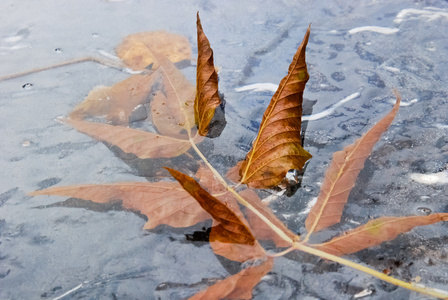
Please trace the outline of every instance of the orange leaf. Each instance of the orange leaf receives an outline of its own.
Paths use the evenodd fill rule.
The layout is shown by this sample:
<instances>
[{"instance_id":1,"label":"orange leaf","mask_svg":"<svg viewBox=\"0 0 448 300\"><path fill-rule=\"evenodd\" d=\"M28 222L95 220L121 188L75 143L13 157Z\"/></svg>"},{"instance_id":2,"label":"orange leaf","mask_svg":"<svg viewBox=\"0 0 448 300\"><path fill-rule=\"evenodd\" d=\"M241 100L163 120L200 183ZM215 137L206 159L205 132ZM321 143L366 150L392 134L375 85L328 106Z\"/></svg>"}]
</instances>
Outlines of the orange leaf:
<instances>
[{"instance_id":1,"label":"orange leaf","mask_svg":"<svg viewBox=\"0 0 448 300\"><path fill-rule=\"evenodd\" d=\"M263 257L267 254L262 246L256 240L254 244L242 244L235 240L235 235L230 233L220 224L214 220L213 222L213 226L210 233L209 239L211 247L216 254L231 260L242 262L252 259ZM227 206L239 219L244 225L250 228L248 223L240 209L239 206L234 197L229 191L219 196L215 197Z\"/></svg>"},{"instance_id":2,"label":"orange leaf","mask_svg":"<svg viewBox=\"0 0 448 300\"><path fill-rule=\"evenodd\" d=\"M327 170L316 204L312 208L307 218L305 223L308 235L339 222L350 192L354 186L358 175L364 165L365 161L370 154L375 144L390 125L398 111L400 103L400 96L396 93L397 99L396 103L391 111L381 120L366 133L353 143L342 150L334 153L332 162Z\"/></svg>"},{"instance_id":3,"label":"orange leaf","mask_svg":"<svg viewBox=\"0 0 448 300\"><path fill-rule=\"evenodd\" d=\"M99 140L103 141L121 148L125 153L132 153L141 158L173 157L181 155L190 149L191 145L190 141L177 139L143 131L125 127L104 124L66 119L62 122L69 124L79 131ZM199 142L201 138L198 136L194 142Z\"/></svg>"},{"instance_id":4,"label":"orange leaf","mask_svg":"<svg viewBox=\"0 0 448 300\"><path fill-rule=\"evenodd\" d=\"M221 235L231 238L233 243L253 245L256 241L250 230L232 210L227 205L211 195L204 189L192 178L173 169L166 168L172 176L177 180L188 193L196 199L203 209L207 211L212 217L215 220L220 224Z\"/></svg>"},{"instance_id":5,"label":"orange leaf","mask_svg":"<svg viewBox=\"0 0 448 300\"><path fill-rule=\"evenodd\" d=\"M117 46L116 51L117 55L122 59L125 64L131 68L140 70L155 62L151 53L147 48L146 45L150 45L164 55L173 62L177 62L186 59L191 59L191 48L188 39L183 36L163 31L157 31L153 32L144 32L126 36L121 44Z\"/></svg>"},{"instance_id":6,"label":"orange leaf","mask_svg":"<svg viewBox=\"0 0 448 300\"><path fill-rule=\"evenodd\" d=\"M212 217L198 205L197 201L190 196L177 182L162 182L152 183L124 182L122 183L96 185L92 184L84 185L77 185L61 187L54 187L30 193L31 196L44 195L54 195L74 197L99 203L105 203L110 201L119 199L123 201L123 206L128 209L137 210L148 217L148 222L144 225L144 229L152 229L159 225L164 224L174 227L188 227Z\"/></svg>"},{"instance_id":7,"label":"orange leaf","mask_svg":"<svg viewBox=\"0 0 448 300\"><path fill-rule=\"evenodd\" d=\"M278 89L272 98L270 103L263 116L259 131L250 151L241 166L240 170L241 182L255 188L267 188L272 187L280 183L289 169L302 169L306 161L311 158L311 155L301 147L301 139L300 135L301 127L303 93L305 85L309 78L305 60L305 52L310 32L309 27L302 42L294 56L287 75L281 81Z\"/></svg>"},{"instance_id":8,"label":"orange leaf","mask_svg":"<svg viewBox=\"0 0 448 300\"><path fill-rule=\"evenodd\" d=\"M442 221L448 221L448 213L437 213L426 216L396 217L382 217L372 220L361 226L347 232L343 235L335 238L325 243L317 245L313 245L313 247L331 254L340 256L343 255L357 252L366 248L381 244L382 242L395 239L399 234L407 232L418 226L430 225Z\"/></svg>"},{"instance_id":9,"label":"orange leaf","mask_svg":"<svg viewBox=\"0 0 448 300\"><path fill-rule=\"evenodd\" d=\"M208 300L231 299L252 299L252 289L258 284L262 277L269 273L273 266L273 258L268 258L258 265L254 265L249 267L230 277L218 282L204 291L198 293L189 299L192 300Z\"/></svg>"},{"instance_id":10,"label":"orange leaf","mask_svg":"<svg viewBox=\"0 0 448 300\"><path fill-rule=\"evenodd\" d=\"M218 76L214 66L213 57L213 51L207 38L203 31L198 12L197 17L197 32L198 50L197 71L196 92L196 96L194 104L195 121L200 135L205 136L207 133L210 122L214 115L216 107L220 105L221 103L218 92Z\"/></svg>"},{"instance_id":11,"label":"orange leaf","mask_svg":"<svg viewBox=\"0 0 448 300\"><path fill-rule=\"evenodd\" d=\"M251 228L256 238L260 240L270 240L274 241L277 247L287 247L291 245L274 232L271 227L270 227L254 213L250 210L246 209L246 215ZM298 236L288 229L275 215L268 206L267 206L261 201L256 193L249 189L247 189L239 193L243 198L257 210L273 223L276 227L281 229L285 234L293 240L298 239Z\"/></svg>"},{"instance_id":12,"label":"orange leaf","mask_svg":"<svg viewBox=\"0 0 448 300\"><path fill-rule=\"evenodd\" d=\"M81 120L87 117L99 116L103 116L114 125L125 125L129 124L129 118L134 108L141 104L149 101L148 96L156 77L153 73L145 75L135 75L110 87L103 86L94 88L83 102L76 106L74 110L69 115L71 119Z\"/></svg>"}]
</instances>

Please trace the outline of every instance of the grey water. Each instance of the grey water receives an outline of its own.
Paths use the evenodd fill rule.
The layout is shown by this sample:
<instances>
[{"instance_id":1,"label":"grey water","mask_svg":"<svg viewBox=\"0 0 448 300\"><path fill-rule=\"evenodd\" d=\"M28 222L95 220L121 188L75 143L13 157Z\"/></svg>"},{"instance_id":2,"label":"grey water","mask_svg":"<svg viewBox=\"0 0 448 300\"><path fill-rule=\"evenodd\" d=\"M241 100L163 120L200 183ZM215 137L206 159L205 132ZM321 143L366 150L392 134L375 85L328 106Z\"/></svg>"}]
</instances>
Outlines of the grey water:
<instances>
[{"instance_id":1,"label":"grey water","mask_svg":"<svg viewBox=\"0 0 448 300\"><path fill-rule=\"evenodd\" d=\"M304 146L313 156L304 174L301 188L292 197L278 196L272 191L260 192L261 196L271 199L270 206L292 231L302 234L309 205L317 195L332 154L353 142L391 109L394 102L393 88L404 97L399 112L392 125L375 147L351 194L341 222L315 238L324 240L380 216L409 216L448 211L448 87L448 2L440 0L290 1L201 1L86 0L72 1L40 0L1 0L0 8L0 299L183 299L238 270L239 266L216 256L206 242L190 242L186 237L210 225L204 222L186 230L163 227L148 231L141 229L146 221L141 215L114 207L76 207L76 201L60 205L67 197L48 196L30 197L27 193L52 186L127 181L146 181L153 171L128 163L104 145L55 120L68 114L97 85L109 86L129 77L129 70L119 70L88 61L1 80L11 75L87 57L110 59L123 37L136 32L162 30L187 36L196 55L196 12L200 11L203 26L214 50L215 64L219 67L220 91L225 96L227 125L220 137L207 142L207 156L221 173L245 156L257 132L262 115L281 78L285 76L292 57L311 22L311 35L307 50L307 59L310 77L303 96L312 104L312 113L307 120ZM427 299L421 295L385 283L349 268L298 253L276 260L274 268L253 291L253 299ZM431 287L448 290L448 247L447 223L417 228L393 241L346 257L406 281L416 280ZM193 65L182 70L194 84L195 70Z\"/></svg>"}]
</instances>

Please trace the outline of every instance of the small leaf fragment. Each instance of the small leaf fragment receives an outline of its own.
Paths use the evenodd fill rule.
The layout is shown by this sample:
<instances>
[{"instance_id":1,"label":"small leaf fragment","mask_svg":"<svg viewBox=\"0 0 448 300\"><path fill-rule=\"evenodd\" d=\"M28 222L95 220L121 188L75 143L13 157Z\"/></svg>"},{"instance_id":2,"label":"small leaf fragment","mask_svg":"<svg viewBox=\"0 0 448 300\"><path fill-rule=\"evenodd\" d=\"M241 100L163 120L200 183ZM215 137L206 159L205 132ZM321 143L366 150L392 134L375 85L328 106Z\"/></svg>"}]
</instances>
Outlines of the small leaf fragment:
<instances>
[{"instance_id":1,"label":"small leaf fragment","mask_svg":"<svg viewBox=\"0 0 448 300\"><path fill-rule=\"evenodd\" d=\"M223 236L231 238L233 243L253 245L256 241L250 230L228 206L210 194L204 189L192 178L173 169L166 168L170 173L192 197L196 199L203 209L207 211L220 225L220 232Z\"/></svg>"},{"instance_id":2,"label":"small leaf fragment","mask_svg":"<svg viewBox=\"0 0 448 300\"><path fill-rule=\"evenodd\" d=\"M167 57L171 62L178 62L187 59L191 59L192 51L187 37L163 31L155 31L153 32L145 32L129 35L124 38L121 44L116 47L117 56L121 58L126 65L135 70L140 70L155 62L151 52L148 49L146 45L150 45L159 52ZM153 68L159 67L157 63Z\"/></svg>"},{"instance_id":3,"label":"small leaf fragment","mask_svg":"<svg viewBox=\"0 0 448 300\"><path fill-rule=\"evenodd\" d=\"M154 71L152 74L140 75L135 75L110 87L102 86L94 88L88 95L84 101L75 107L73 111L69 115L71 119L81 120L87 117L103 116L114 125L128 125L130 116L132 112L138 105L149 101L148 97L156 77Z\"/></svg>"},{"instance_id":4,"label":"small leaf fragment","mask_svg":"<svg viewBox=\"0 0 448 300\"><path fill-rule=\"evenodd\" d=\"M209 125L215 113L215 110L221 103L218 92L218 77L213 60L213 51L207 38L203 31L198 12L197 17L197 31L198 53L197 67L196 86L196 96L194 104L195 122L198 127L198 131L200 135L204 136L207 134Z\"/></svg>"},{"instance_id":5,"label":"small leaf fragment","mask_svg":"<svg viewBox=\"0 0 448 300\"><path fill-rule=\"evenodd\" d=\"M334 153L332 162L328 168L316 203L312 208L306 220L305 225L309 235L339 222L344 208L351 190L354 186L359 173L363 167L366 160L371 153L374 146L381 136L388 128L392 122L398 111L401 99L399 94L396 93L397 99L396 103L390 112L366 133L353 143L342 150Z\"/></svg>"},{"instance_id":6,"label":"small leaf fragment","mask_svg":"<svg viewBox=\"0 0 448 300\"><path fill-rule=\"evenodd\" d=\"M148 222L144 225L144 229L153 229L159 225L164 224L174 227L188 227L211 218L211 216L198 205L197 201L190 196L177 182L158 182L154 183L138 182L123 182L119 183L98 185L92 184L55 187L37 191L29 194L33 196L42 195L54 195L74 197L99 203L104 203L119 199L123 201L123 207L130 209L135 210L140 212L148 217Z\"/></svg>"},{"instance_id":7,"label":"small leaf fragment","mask_svg":"<svg viewBox=\"0 0 448 300\"><path fill-rule=\"evenodd\" d=\"M173 138L130 128L97 123L66 119L62 122L69 124L79 131L92 137L93 138L106 142L120 148L127 153L132 153L141 158L176 157L186 152L190 149L191 145L190 141ZM200 142L201 138L196 138L194 142Z\"/></svg>"},{"instance_id":8,"label":"small leaf fragment","mask_svg":"<svg viewBox=\"0 0 448 300\"><path fill-rule=\"evenodd\" d=\"M273 266L273 258L268 258L257 265L253 265L243 270L238 273L219 282L210 287L206 290L198 293L189 299L192 300L209 300L232 299L252 299L252 289L258 284L262 277L269 273Z\"/></svg>"},{"instance_id":9,"label":"small leaf fragment","mask_svg":"<svg viewBox=\"0 0 448 300\"><path fill-rule=\"evenodd\" d=\"M269 188L277 185L282 181L286 174L291 169L302 169L306 161L311 158L311 155L301 147L301 136L300 138L302 112L303 92L309 77L305 60L305 52L310 33L309 27L304 38L295 55L289 67L288 73L281 81L278 89L272 98L270 103L263 116L259 131L250 151L241 166L239 173L241 177L241 182L255 188Z\"/></svg>"},{"instance_id":10,"label":"small leaf fragment","mask_svg":"<svg viewBox=\"0 0 448 300\"><path fill-rule=\"evenodd\" d=\"M313 247L331 254L339 256L347 254L354 253L367 248L378 245L385 241L389 241L395 239L399 234L407 232L418 226L430 225L442 221L448 221L448 213L438 213L425 216L397 217L382 217L372 220L365 224L349 231L343 235L335 238L325 243L317 245L312 245Z\"/></svg>"}]
</instances>

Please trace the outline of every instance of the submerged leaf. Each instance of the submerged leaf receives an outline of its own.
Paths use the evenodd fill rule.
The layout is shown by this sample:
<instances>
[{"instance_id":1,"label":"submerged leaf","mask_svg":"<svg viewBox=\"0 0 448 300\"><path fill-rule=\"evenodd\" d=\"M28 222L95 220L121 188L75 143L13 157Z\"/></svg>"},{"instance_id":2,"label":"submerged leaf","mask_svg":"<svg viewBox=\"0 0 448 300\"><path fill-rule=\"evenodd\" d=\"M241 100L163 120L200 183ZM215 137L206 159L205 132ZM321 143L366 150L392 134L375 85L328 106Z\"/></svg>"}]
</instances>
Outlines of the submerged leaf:
<instances>
[{"instance_id":1,"label":"submerged leaf","mask_svg":"<svg viewBox=\"0 0 448 300\"><path fill-rule=\"evenodd\" d=\"M101 86L94 88L83 102L76 106L69 116L73 119L81 120L87 117L103 116L114 125L125 125L129 124L129 118L133 111L138 105L149 101L148 97L156 77L155 72L151 74L141 75L135 75L110 87Z\"/></svg>"},{"instance_id":2,"label":"submerged leaf","mask_svg":"<svg viewBox=\"0 0 448 300\"><path fill-rule=\"evenodd\" d=\"M196 84L196 96L194 104L195 120L200 135L205 136L207 133L210 122L214 115L216 107L220 105L221 103L218 92L218 77L213 60L213 51L210 46L210 44L202 28L202 27L198 12L197 17L197 32L198 52Z\"/></svg>"},{"instance_id":3,"label":"submerged leaf","mask_svg":"<svg viewBox=\"0 0 448 300\"><path fill-rule=\"evenodd\" d=\"M264 221L253 212L248 209L245 212L249 223L252 230L256 238L260 240L270 240L274 241L277 247L285 247L292 246L288 242L281 238L278 234L274 232L272 228L267 225ZM239 193L245 200L264 216L273 223L276 227L281 229L285 234L293 240L297 240L298 236L288 229L274 214L269 207L264 204L259 198L257 194L253 190L247 189Z\"/></svg>"},{"instance_id":4,"label":"submerged leaf","mask_svg":"<svg viewBox=\"0 0 448 300\"><path fill-rule=\"evenodd\" d=\"M270 103L263 116L259 131L250 151L241 166L240 171L241 182L255 188L267 188L272 187L280 183L290 169L302 169L306 161L311 158L311 155L301 147L301 139L300 135L301 127L303 93L305 85L309 78L305 60L305 52L310 32L309 27L304 38L295 55L294 56L287 75L282 80L277 91L272 98Z\"/></svg>"},{"instance_id":5,"label":"submerged leaf","mask_svg":"<svg viewBox=\"0 0 448 300\"><path fill-rule=\"evenodd\" d=\"M67 186L63 187L54 187L30 193L31 196L44 195L54 195L74 197L99 203L104 203L115 200L122 200L125 208L135 210L140 212L148 217L148 222L144 225L144 229L153 229L159 225L164 224L174 227L188 227L212 217L198 205L197 201L190 196L177 182L163 182L151 183L129 182L122 183L95 185L94 184Z\"/></svg>"},{"instance_id":6,"label":"submerged leaf","mask_svg":"<svg viewBox=\"0 0 448 300\"><path fill-rule=\"evenodd\" d=\"M392 122L398 111L401 97L396 93L397 99L396 103L390 112L366 133L353 143L342 150L334 153L332 162L327 170L316 204L312 208L305 223L308 232L308 236L313 233L339 222L350 192L354 186L359 173L363 167L365 161L372 151L375 144L379 139L383 132L385 132Z\"/></svg>"},{"instance_id":7,"label":"submerged leaf","mask_svg":"<svg viewBox=\"0 0 448 300\"><path fill-rule=\"evenodd\" d=\"M62 122L69 124L79 131L99 140L103 141L118 147L127 153L132 153L141 158L176 157L186 152L190 149L191 145L190 141L173 138L130 128L97 123L96 123L66 119ZM201 138L198 136L195 140L195 142L200 142Z\"/></svg>"},{"instance_id":8,"label":"submerged leaf","mask_svg":"<svg viewBox=\"0 0 448 300\"><path fill-rule=\"evenodd\" d=\"M261 264L253 265L228 278L218 282L204 291L198 293L188 300L209 300L232 299L252 299L252 289L258 284L262 277L269 273L273 266L273 258L266 258Z\"/></svg>"},{"instance_id":9,"label":"submerged leaf","mask_svg":"<svg viewBox=\"0 0 448 300\"><path fill-rule=\"evenodd\" d=\"M187 59L191 59L191 48L188 39L183 36L163 31L155 31L153 32L144 32L126 36L121 44L117 46L116 51L117 55L122 59L125 64L131 68L139 70L142 69L155 62L153 57L146 45L149 45L168 58L171 62L178 62ZM153 66L154 68L158 66Z\"/></svg>"},{"instance_id":10,"label":"submerged leaf","mask_svg":"<svg viewBox=\"0 0 448 300\"><path fill-rule=\"evenodd\" d=\"M395 239L399 234L407 232L418 226L430 225L442 221L448 221L448 213L437 213L426 216L396 217L382 217L372 220L361 226L347 232L343 235L335 238L325 243L317 245L313 245L313 247L331 254L340 256L343 255L357 252L366 248L381 244L382 242Z\"/></svg>"},{"instance_id":11,"label":"submerged leaf","mask_svg":"<svg viewBox=\"0 0 448 300\"><path fill-rule=\"evenodd\" d=\"M203 209L207 211L219 225L218 229L224 240L231 240L232 243L237 243L241 244L254 245L256 241L247 225L243 223L239 217L227 205L211 195L204 189L192 178L173 169L166 168L170 173L182 186L188 193L196 199Z\"/></svg>"},{"instance_id":12,"label":"submerged leaf","mask_svg":"<svg viewBox=\"0 0 448 300\"><path fill-rule=\"evenodd\" d=\"M151 107L153 122L160 133L172 137L187 139L188 135L194 125L194 99L195 91L194 87L184 75L174 65L171 61L148 46L148 50L159 64L158 72L162 78L163 91L158 91L151 103Z\"/></svg>"}]
</instances>

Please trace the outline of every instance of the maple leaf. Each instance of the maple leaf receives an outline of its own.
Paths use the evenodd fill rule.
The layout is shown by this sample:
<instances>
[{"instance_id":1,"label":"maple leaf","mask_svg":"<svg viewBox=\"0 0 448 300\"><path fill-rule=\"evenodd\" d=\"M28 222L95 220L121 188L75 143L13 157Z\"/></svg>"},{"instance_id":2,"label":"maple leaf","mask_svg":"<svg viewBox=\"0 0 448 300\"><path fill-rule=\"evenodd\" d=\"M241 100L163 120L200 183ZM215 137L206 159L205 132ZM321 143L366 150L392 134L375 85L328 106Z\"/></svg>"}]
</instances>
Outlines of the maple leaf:
<instances>
[{"instance_id":1,"label":"maple leaf","mask_svg":"<svg viewBox=\"0 0 448 300\"><path fill-rule=\"evenodd\" d=\"M239 173L241 182L255 188L269 188L278 185L284 178L287 172L291 169L302 169L306 161L311 158L311 155L301 147L301 136L300 138L302 109L303 93L305 85L309 78L305 60L305 52L310 32L310 27L309 27L302 42L294 56L287 75L281 81L279 86L263 116L257 137L253 143L252 148L241 165Z\"/></svg>"}]
</instances>

